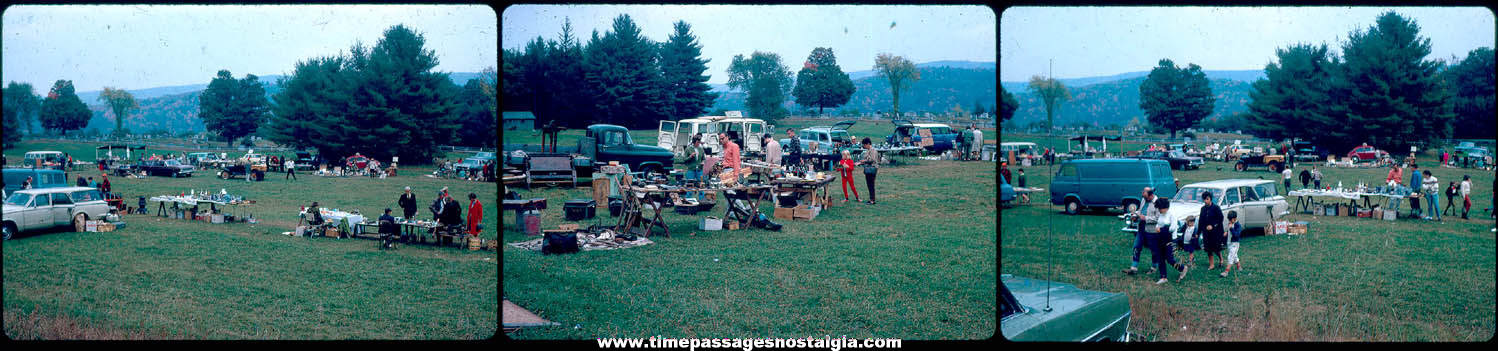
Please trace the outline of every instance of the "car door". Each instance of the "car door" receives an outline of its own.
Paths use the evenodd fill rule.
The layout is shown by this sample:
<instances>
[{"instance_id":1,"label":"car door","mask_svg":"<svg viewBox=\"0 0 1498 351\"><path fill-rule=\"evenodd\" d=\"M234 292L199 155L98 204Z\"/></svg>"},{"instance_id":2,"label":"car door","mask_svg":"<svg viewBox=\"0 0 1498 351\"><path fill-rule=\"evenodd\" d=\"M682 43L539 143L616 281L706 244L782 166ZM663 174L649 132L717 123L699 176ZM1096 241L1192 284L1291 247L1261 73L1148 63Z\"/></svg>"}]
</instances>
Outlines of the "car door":
<instances>
[{"instance_id":1,"label":"car door","mask_svg":"<svg viewBox=\"0 0 1498 351\"><path fill-rule=\"evenodd\" d=\"M1253 221L1250 223L1261 224L1267 224L1271 216L1265 202L1256 192L1252 187L1246 186L1241 186L1236 188L1241 196L1242 204L1242 211L1247 213L1240 213L1241 216L1245 214Z\"/></svg>"},{"instance_id":2,"label":"car door","mask_svg":"<svg viewBox=\"0 0 1498 351\"><path fill-rule=\"evenodd\" d=\"M1050 185L1052 203L1056 205L1061 205L1066 194L1076 193L1080 190L1078 182L1079 178L1077 164L1071 163L1064 163L1055 174Z\"/></svg>"},{"instance_id":3,"label":"car door","mask_svg":"<svg viewBox=\"0 0 1498 351\"><path fill-rule=\"evenodd\" d=\"M1263 203L1271 218L1279 217L1288 214L1289 209L1289 205L1284 196L1278 193L1277 190L1272 183L1262 183L1254 186L1254 189Z\"/></svg>"},{"instance_id":4,"label":"car door","mask_svg":"<svg viewBox=\"0 0 1498 351\"><path fill-rule=\"evenodd\" d=\"M32 207L28 210L28 214L25 219L28 228L34 229L38 229L51 227L54 223L53 214L51 209L50 196L43 194L37 194L32 201Z\"/></svg>"},{"instance_id":5,"label":"car door","mask_svg":"<svg viewBox=\"0 0 1498 351\"><path fill-rule=\"evenodd\" d=\"M676 121L660 121L658 132L658 146L674 152L678 150L672 149L676 145L677 125Z\"/></svg>"},{"instance_id":6,"label":"car door","mask_svg":"<svg viewBox=\"0 0 1498 351\"><path fill-rule=\"evenodd\" d=\"M762 123L754 122L746 122L747 135L745 141L747 150L750 152L762 152L761 146L761 141L764 131L764 126Z\"/></svg>"},{"instance_id":7,"label":"car door","mask_svg":"<svg viewBox=\"0 0 1498 351\"><path fill-rule=\"evenodd\" d=\"M1226 188L1222 195L1222 199L1218 203L1223 213L1224 218L1226 218L1228 212L1237 210L1240 221L1247 223L1248 217L1245 216L1249 215L1242 209L1243 205L1237 188Z\"/></svg>"},{"instance_id":8,"label":"car door","mask_svg":"<svg viewBox=\"0 0 1498 351\"><path fill-rule=\"evenodd\" d=\"M72 214L75 206L72 200L64 193L51 193L49 195L52 205L51 213L54 226L60 226L71 225Z\"/></svg>"}]
</instances>

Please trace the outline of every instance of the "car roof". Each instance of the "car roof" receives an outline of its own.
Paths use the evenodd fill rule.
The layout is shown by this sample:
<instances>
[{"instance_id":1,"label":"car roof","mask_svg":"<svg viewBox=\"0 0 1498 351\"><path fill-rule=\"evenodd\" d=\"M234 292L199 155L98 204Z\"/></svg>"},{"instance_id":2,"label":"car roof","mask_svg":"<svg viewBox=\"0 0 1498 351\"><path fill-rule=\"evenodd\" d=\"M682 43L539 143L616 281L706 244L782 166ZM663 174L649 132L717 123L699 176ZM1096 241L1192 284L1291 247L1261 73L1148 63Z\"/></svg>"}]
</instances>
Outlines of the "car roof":
<instances>
[{"instance_id":1,"label":"car roof","mask_svg":"<svg viewBox=\"0 0 1498 351\"><path fill-rule=\"evenodd\" d=\"M1135 163L1139 162L1152 163L1165 163L1168 161L1155 159L1143 159L1121 158L1109 158L1105 159L1091 159L1069 160L1064 163L1092 164L1095 163Z\"/></svg>"},{"instance_id":2,"label":"car roof","mask_svg":"<svg viewBox=\"0 0 1498 351\"><path fill-rule=\"evenodd\" d=\"M62 154L62 152L58 151L32 151L30 152L25 153L27 154Z\"/></svg>"},{"instance_id":3,"label":"car roof","mask_svg":"<svg viewBox=\"0 0 1498 351\"><path fill-rule=\"evenodd\" d=\"M1251 186L1266 183L1274 183L1270 180L1256 179L1224 179L1222 180L1216 180L1183 185L1182 188L1189 187L1221 188L1225 188L1243 186Z\"/></svg>"},{"instance_id":4,"label":"car roof","mask_svg":"<svg viewBox=\"0 0 1498 351\"><path fill-rule=\"evenodd\" d=\"M944 127L951 128L951 127L945 124L933 123L915 123L910 125L922 128L927 128Z\"/></svg>"},{"instance_id":5,"label":"car roof","mask_svg":"<svg viewBox=\"0 0 1498 351\"><path fill-rule=\"evenodd\" d=\"M1038 145L1032 142L1005 142L1000 144L1002 145L1000 146L1011 146L1009 145L1018 146L1034 146Z\"/></svg>"},{"instance_id":6,"label":"car roof","mask_svg":"<svg viewBox=\"0 0 1498 351\"><path fill-rule=\"evenodd\" d=\"M15 191L14 193L21 193L32 194L43 193L66 192L85 190L98 190L95 188L71 186L73 187L58 187L50 188L28 189Z\"/></svg>"}]
</instances>

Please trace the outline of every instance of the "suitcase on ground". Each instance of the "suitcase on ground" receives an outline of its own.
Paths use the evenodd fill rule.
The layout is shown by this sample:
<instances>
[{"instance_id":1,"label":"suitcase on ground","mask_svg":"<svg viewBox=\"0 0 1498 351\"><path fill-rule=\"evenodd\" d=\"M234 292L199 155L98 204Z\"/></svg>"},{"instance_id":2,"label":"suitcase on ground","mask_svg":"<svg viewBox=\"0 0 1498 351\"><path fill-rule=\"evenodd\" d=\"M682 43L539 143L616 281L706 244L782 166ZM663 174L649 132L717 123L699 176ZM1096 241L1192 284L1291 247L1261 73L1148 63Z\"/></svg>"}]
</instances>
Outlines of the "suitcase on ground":
<instances>
[{"instance_id":1,"label":"suitcase on ground","mask_svg":"<svg viewBox=\"0 0 1498 351\"><path fill-rule=\"evenodd\" d=\"M563 233L553 232L548 232L543 236L542 249L542 254L555 254L574 253L579 251L576 232L567 232Z\"/></svg>"},{"instance_id":2,"label":"suitcase on ground","mask_svg":"<svg viewBox=\"0 0 1498 351\"><path fill-rule=\"evenodd\" d=\"M590 219L595 216L596 206L596 202L591 199L574 199L568 201L564 204L564 208L566 220L571 221L576 221Z\"/></svg>"}]
</instances>

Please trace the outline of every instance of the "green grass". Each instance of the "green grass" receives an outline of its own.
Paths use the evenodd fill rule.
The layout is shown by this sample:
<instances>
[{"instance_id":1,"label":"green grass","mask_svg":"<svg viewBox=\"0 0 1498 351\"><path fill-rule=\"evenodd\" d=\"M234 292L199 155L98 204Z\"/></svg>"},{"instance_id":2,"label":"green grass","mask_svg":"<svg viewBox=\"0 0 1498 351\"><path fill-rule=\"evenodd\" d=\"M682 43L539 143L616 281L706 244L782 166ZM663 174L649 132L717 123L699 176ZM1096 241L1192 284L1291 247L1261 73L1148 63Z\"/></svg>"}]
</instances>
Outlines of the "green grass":
<instances>
[{"instance_id":1,"label":"green grass","mask_svg":"<svg viewBox=\"0 0 1498 351\"><path fill-rule=\"evenodd\" d=\"M813 221L774 220L785 225L780 233L756 229L708 232L695 229L698 218L723 215L727 203L721 203L711 212L689 217L668 212L664 217L671 230L671 237L651 237L657 244L621 250L587 251L572 255L550 256L503 246L505 297L564 327L530 328L510 335L520 339L588 339L597 337L655 335L671 337L804 337L808 335L847 335L851 338L890 337L921 339L981 339L995 335L995 258L994 219L995 164L982 162L921 161L913 165L882 169L878 178L878 206L850 202L829 208ZM565 223L560 204L569 199L590 197L588 187L518 190L526 197L546 197L552 205L541 213L543 228ZM503 236L505 243L531 239L507 224ZM599 219L578 222L584 226L596 223L612 225L616 219L601 206ZM774 205L763 200L760 210L769 215ZM514 212L506 212L505 223L513 223ZM862 192L863 175L855 176Z\"/></svg>"},{"instance_id":2,"label":"green grass","mask_svg":"<svg viewBox=\"0 0 1498 351\"><path fill-rule=\"evenodd\" d=\"M1050 206L1048 194L1034 194L1032 204L1001 210L1001 273L1072 283L1083 289L1127 293L1134 314L1130 330L1146 340L1252 340L1256 341L1343 340L1374 341L1481 341L1494 336L1495 247L1492 220L1481 213L1492 201L1493 172L1437 167L1431 172L1444 182L1472 175L1473 219L1446 216L1442 223L1403 219L1392 222L1369 219L1292 214L1287 221L1310 221L1308 236L1251 236L1244 239L1240 253L1244 269L1228 278L1218 278L1221 268L1207 272L1205 254L1198 253L1197 266L1179 283L1173 270L1169 284L1153 285L1154 276L1125 276L1119 270L1128 267L1134 234L1119 231L1118 212L1069 216L1059 213L1059 206ZM1175 172L1182 185L1215 179L1254 178L1279 179L1267 171L1233 172L1223 163L1210 161L1200 170ZM1326 183L1381 182L1388 169L1343 169L1322 167ZM1048 188L1049 177L1045 167L1026 167L1028 185ZM1140 256L1146 265L1150 256L1147 250Z\"/></svg>"},{"instance_id":3,"label":"green grass","mask_svg":"<svg viewBox=\"0 0 1498 351\"><path fill-rule=\"evenodd\" d=\"M271 339L466 339L491 337L498 326L497 257L496 252L411 245L392 251L380 251L373 240L289 237L280 234L296 225L298 208L318 200L325 208L358 209L369 217L388 207L400 210L395 204L403 186L411 186L423 209L445 185L466 207L467 193L477 193L485 206L486 238L497 238L496 184L422 177L431 167L404 167L396 178L323 178L301 172L297 181L282 180L281 174L267 175L267 181L250 183L201 175L189 178L150 177L145 179L111 178L113 189L127 196L127 203L134 207L136 196L151 196L194 189L216 191L221 188L259 202L251 209L262 222L254 225L239 223L218 225L139 215L126 216L127 228L108 233L30 232L4 243L5 332L13 338L58 338L73 335L99 335L104 338ZM25 149L7 150L7 156L29 150L63 150L92 146L22 143Z\"/></svg>"}]
</instances>

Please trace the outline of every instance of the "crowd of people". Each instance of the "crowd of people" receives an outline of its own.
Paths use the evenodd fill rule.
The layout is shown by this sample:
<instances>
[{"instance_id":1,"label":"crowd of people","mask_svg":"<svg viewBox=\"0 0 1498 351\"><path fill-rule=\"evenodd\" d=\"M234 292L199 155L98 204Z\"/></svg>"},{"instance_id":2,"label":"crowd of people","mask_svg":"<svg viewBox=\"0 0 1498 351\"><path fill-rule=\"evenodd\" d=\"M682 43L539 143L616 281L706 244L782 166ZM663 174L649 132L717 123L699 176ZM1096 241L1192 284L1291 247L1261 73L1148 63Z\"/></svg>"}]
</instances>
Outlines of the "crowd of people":
<instances>
[{"instance_id":1,"label":"crowd of people","mask_svg":"<svg viewBox=\"0 0 1498 351\"><path fill-rule=\"evenodd\" d=\"M702 146L701 134L691 135L691 144L674 160L686 170L685 179L690 185L708 185L710 177L726 175L733 177L741 176L743 165L739 136L731 132L717 134L722 151L719 155ZM833 164L840 175L845 197L844 202L849 201L848 188L853 187L853 199L860 202L856 186L853 182L853 170L862 166L868 199L862 203L877 204L875 187L880 160L880 153L873 148L872 140L864 137L859 144L863 150L861 158L855 160L847 150L840 151L841 158ZM784 145L774 139L773 134L766 133L761 141L765 151L762 161L768 164L776 165L788 170L810 170L815 160L806 157L799 137L794 129L786 129L788 140ZM686 193L687 198L698 198L701 193Z\"/></svg>"},{"instance_id":2,"label":"crowd of people","mask_svg":"<svg viewBox=\"0 0 1498 351\"><path fill-rule=\"evenodd\" d=\"M477 237L482 230L483 206L475 193L468 193L468 204L466 208L466 222L464 218L464 206L450 195L446 186L437 192L436 197L428 208L432 215L431 220L437 223L436 227L429 229L429 234L447 233L453 235L462 234ZM406 187L397 202L406 220L415 220L417 212L417 199L410 187ZM325 228L330 224L320 214L318 201L313 201L306 211L309 218L308 223L314 227ZM394 235L393 226L385 224L388 220L392 225L396 218L391 216L392 208L386 208L379 220L381 235ZM438 244L450 244L453 236L438 236ZM402 241L409 240L409 237L400 237ZM390 245L386 241L383 245Z\"/></svg>"},{"instance_id":3,"label":"crowd of people","mask_svg":"<svg viewBox=\"0 0 1498 351\"><path fill-rule=\"evenodd\" d=\"M1188 273L1195 264L1195 251L1205 251L1209 265L1208 271L1216 269L1220 264L1224 269L1218 276L1227 277L1234 268L1242 270L1241 262L1239 258L1240 242L1243 227L1238 221L1238 211L1228 211L1225 215L1210 193L1201 194L1205 205L1197 216L1183 216L1171 212L1169 199L1156 196L1152 188L1144 187L1141 192L1145 205L1129 215L1136 230L1132 251L1131 266L1122 272L1131 276L1138 273L1141 252L1147 248L1151 254L1151 263L1146 274L1153 273L1159 275L1156 284L1168 283L1168 268L1174 268L1179 274L1177 281L1184 280ZM1186 256L1183 261L1177 261L1174 252L1178 247Z\"/></svg>"}]
</instances>

